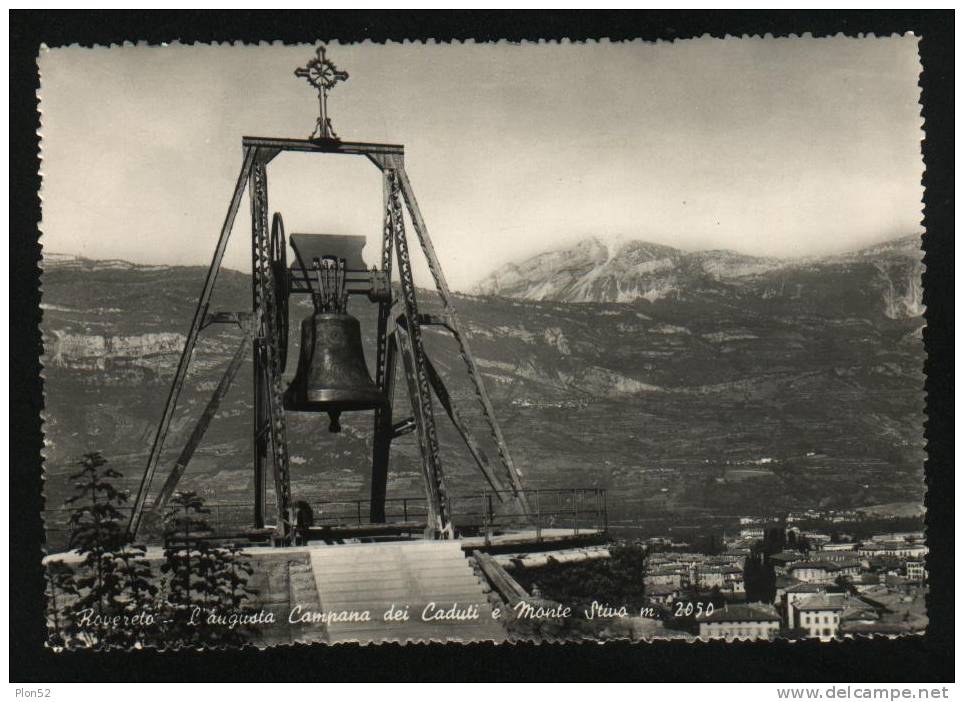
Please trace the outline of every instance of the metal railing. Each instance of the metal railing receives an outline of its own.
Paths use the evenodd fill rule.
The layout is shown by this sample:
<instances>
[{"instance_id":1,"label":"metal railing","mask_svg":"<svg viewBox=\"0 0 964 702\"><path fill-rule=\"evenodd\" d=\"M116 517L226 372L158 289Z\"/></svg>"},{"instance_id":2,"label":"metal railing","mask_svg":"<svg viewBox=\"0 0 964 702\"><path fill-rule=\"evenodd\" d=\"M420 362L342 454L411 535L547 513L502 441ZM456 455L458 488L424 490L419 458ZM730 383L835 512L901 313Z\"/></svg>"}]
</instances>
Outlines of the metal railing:
<instances>
[{"instance_id":1,"label":"metal railing","mask_svg":"<svg viewBox=\"0 0 964 702\"><path fill-rule=\"evenodd\" d=\"M577 535L588 530L607 531L608 525L606 490L598 488L564 488L560 489L536 489L523 491L531 509L527 516L518 511L509 491L484 490L478 493L450 496L449 507L456 528L461 534L489 536L515 530L535 530L537 539L547 530L566 529ZM366 499L334 499L310 502L315 527L346 527L367 525L371 501ZM207 510L206 520L214 535L239 534L251 528L254 508L252 503L211 503L204 504ZM395 497L385 499L385 525L424 524L427 520L427 503L425 497ZM68 521L73 510L68 507L45 511L47 550L56 551L66 548L69 536ZM118 508L124 517L129 517L131 506Z\"/></svg>"}]
</instances>

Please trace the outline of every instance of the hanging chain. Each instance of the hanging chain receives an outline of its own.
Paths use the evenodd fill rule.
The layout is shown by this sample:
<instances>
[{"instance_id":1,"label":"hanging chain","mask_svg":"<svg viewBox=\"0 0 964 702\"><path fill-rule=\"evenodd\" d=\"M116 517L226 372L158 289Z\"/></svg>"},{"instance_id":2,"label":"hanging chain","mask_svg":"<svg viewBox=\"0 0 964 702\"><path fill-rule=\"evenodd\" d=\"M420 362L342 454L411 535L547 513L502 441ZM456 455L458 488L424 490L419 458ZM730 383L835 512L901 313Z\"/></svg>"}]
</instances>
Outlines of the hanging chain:
<instances>
[{"instance_id":1,"label":"hanging chain","mask_svg":"<svg viewBox=\"0 0 964 702\"><path fill-rule=\"evenodd\" d=\"M313 296L313 300L315 312L330 312L342 314L347 313L348 293L346 286L346 278L345 259L339 258L326 257L321 259L315 258L312 264L316 278L318 294Z\"/></svg>"}]
</instances>

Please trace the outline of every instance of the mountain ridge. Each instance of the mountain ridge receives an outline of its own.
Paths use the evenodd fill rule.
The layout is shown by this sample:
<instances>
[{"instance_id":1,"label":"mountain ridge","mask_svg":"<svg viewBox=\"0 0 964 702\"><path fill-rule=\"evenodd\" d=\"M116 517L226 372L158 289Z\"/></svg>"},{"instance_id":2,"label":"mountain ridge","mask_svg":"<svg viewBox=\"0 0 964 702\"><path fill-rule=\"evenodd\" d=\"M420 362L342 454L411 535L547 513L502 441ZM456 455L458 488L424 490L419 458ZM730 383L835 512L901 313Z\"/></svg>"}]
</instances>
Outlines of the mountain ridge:
<instances>
[{"instance_id":1,"label":"mountain ridge","mask_svg":"<svg viewBox=\"0 0 964 702\"><path fill-rule=\"evenodd\" d=\"M456 304L515 461L530 487L599 487L610 489L610 515L615 519L754 513L819 506L867 506L921 499L924 407L919 289L921 265L909 240L828 260L723 280L673 267L680 283L671 295L627 302L576 303L459 294ZM124 488L136 489L204 277L203 266L142 267L92 262L46 266L43 279L45 491L52 510L62 505L77 456L99 449L124 476ZM343 418L344 432L332 437L317 416L293 414L289 418L294 494L307 499L366 499L370 472L371 417L355 412ZM222 504L245 502L251 495L251 366L246 362L186 473L182 485ZM170 467L243 337L238 329L220 324L201 336L161 462ZM497 455L452 337L437 327L426 327L424 340L429 355L488 456ZM398 497L422 494L419 452L414 437L401 437L392 452L388 495ZM472 495L481 482L457 435L440 415L439 430L450 489ZM244 310L250 307L250 276L228 269L219 275L212 310ZM373 368L375 309L360 299L349 310L360 319L368 365ZM285 385L297 369L299 320L311 312L304 297L291 300L292 339ZM625 269L664 258L668 251L653 247L619 263ZM440 313L438 297L420 289L418 302L425 313ZM585 250L603 262L613 259L608 249L587 245ZM397 393L399 417L408 410L404 393Z\"/></svg>"},{"instance_id":2,"label":"mountain ridge","mask_svg":"<svg viewBox=\"0 0 964 702\"><path fill-rule=\"evenodd\" d=\"M589 302L632 302L638 300L652 301L678 295L705 283L740 284L785 270L851 264L877 259L915 264L921 270L920 235L909 235L834 255L788 258L754 256L727 249L689 251L637 239L606 243L597 237L590 237L565 248L545 251L492 272L470 289L474 294L532 300L584 303ZM915 309L921 305L910 302Z\"/></svg>"}]
</instances>

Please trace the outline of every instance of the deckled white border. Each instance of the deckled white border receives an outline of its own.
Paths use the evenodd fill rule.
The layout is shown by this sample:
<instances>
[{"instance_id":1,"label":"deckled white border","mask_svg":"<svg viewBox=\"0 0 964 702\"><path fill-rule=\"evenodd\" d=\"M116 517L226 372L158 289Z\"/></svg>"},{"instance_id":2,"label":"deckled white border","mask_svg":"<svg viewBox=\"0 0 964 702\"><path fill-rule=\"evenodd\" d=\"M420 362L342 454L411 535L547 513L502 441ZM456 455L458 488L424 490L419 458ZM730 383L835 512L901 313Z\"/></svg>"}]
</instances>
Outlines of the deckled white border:
<instances>
[{"instance_id":1,"label":"deckled white border","mask_svg":"<svg viewBox=\"0 0 964 702\"><path fill-rule=\"evenodd\" d=\"M839 31L824 34L808 32L774 35L770 33L749 35L747 34L735 35L727 33L722 36L706 33L698 36L673 38L668 40L659 39L655 40L633 39L612 41L608 38L590 39L573 41L569 39L525 40L518 42L501 39L497 41L476 41L476 39L444 41L416 39L376 41L367 39L360 42L352 42L324 41L330 47L344 46L391 45L405 46L467 45L491 45L495 46L506 45L543 45L556 46L592 44L605 45L638 43L643 44L672 44L710 38L722 41L735 39L746 40L772 41L801 39L818 40L828 38L844 38L858 40L889 38L916 37L914 32L882 34L878 35L872 32L850 35ZM43 132L43 75L38 62L44 53L64 48L86 48L90 50L99 50L123 47L167 47L174 48L203 46L246 47L268 48L273 47L313 47L323 40L316 42L300 42L288 43L280 40L252 42L201 42L183 43L179 41L154 43L141 40L133 42L111 43L110 45L75 43L65 46L50 47L42 43L37 59L37 68L40 79L40 87L36 92L40 125L37 133L40 138L38 153L40 164L41 188L39 195L41 202L41 214L43 206L43 167L44 155ZM659 637L645 637L637 642L630 639L614 638L601 641L597 639L583 638L538 640L514 637L507 639L506 644L529 643L554 645L574 643L593 643L602 644L619 641L628 641L641 644L651 644L662 642L679 641L675 639ZM918 47L918 64L920 68L918 75L918 116L920 123L921 142L926 138L926 127L920 100L923 68ZM892 639L923 636L923 634L886 635L882 634L863 634L856 637L847 634L844 639L861 639L884 638ZM263 649L290 646L295 647L324 645L326 644L296 644L259 645L251 644L242 647ZM433 638L427 641L408 639L401 645L435 643L462 643L446 639L437 639ZM922 194L919 225L924 229L924 209L923 194L925 190L923 180L926 169L925 163L921 173ZM922 338L921 343L921 372L922 382L927 382L924 367L926 360L926 352ZM47 440L44 434L42 456L43 462L41 480L45 485L46 448ZM928 399L925 386L921 389L925 401L922 425L923 429L927 420ZM9 585L8 558L4 558L3 577L9 594ZM42 348L40 357L41 375L45 388L46 380L43 363L46 356L46 349ZM3 372L3 385L9 392L8 363ZM4 482L3 491L5 510L9 504L8 486ZM38 223L39 241L42 250L43 242L43 219ZM706 640L696 637L691 642L725 642L721 639L712 639ZM41 269L40 291L42 300L43 286L43 261L38 263ZM924 252L921 248L920 258L922 277L926 269L923 263ZM4 54L3 60L8 70L4 75L9 75L9 54ZM774 641L755 641L749 645L764 646ZM927 477L925 472L924 478L925 484L924 503L926 508L927 498ZM381 645L398 641L387 639L381 642L362 645ZM42 432L46 419L45 409L40 415ZM3 21L9 33L9 15L4 15ZM9 107L4 116L9 128ZM728 644L747 645L747 642L726 642ZM922 434L921 443L926 452L925 438ZM46 494L42 485L42 494L45 508ZM10 313L7 305L3 313L5 317ZM317 6L303 5L307 9L317 9ZM5 146L9 160L9 142ZM823 645L839 645L839 642L831 642ZM792 643L797 641L783 639L776 639ZM926 318L923 318L923 328L926 328ZM353 645L346 643L339 643L331 645ZM9 254L5 249L3 254L6 258ZM207 651L216 647L204 647ZM963 546L957 546L959 550L964 550ZM45 582L48 577L45 570ZM42 522L45 515L41 513ZM923 278L920 285L923 289ZM56 648L59 652L64 648ZM927 538L925 525L925 540ZM675 7L670 3L669 8ZM46 399L45 391L42 396ZM956 18L956 22L963 22ZM475 645L488 645L484 643ZM7 201L4 206L9 206ZM5 426L4 431L9 431ZM570 4L564 3L564 7Z\"/></svg>"}]
</instances>

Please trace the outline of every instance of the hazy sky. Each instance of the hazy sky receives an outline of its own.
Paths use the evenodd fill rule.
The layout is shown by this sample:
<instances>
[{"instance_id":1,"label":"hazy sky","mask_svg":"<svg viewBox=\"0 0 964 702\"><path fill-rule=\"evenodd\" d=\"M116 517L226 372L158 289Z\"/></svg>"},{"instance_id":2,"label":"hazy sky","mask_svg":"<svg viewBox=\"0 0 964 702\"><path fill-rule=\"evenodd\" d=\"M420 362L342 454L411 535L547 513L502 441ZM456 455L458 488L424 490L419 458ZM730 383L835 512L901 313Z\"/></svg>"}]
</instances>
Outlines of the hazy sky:
<instances>
[{"instance_id":1,"label":"hazy sky","mask_svg":"<svg viewBox=\"0 0 964 702\"><path fill-rule=\"evenodd\" d=\"M453 288L466 288L498 265L590 236L643 239L688 249L729 248L750 254L784 256L829 253L920 231L922 158L916 37L839 39L701 39L666 43L329 45L329 56L352 76L334 89L328 104L335 129L343 139L406 144L406 165L437 250ZM313 46L219 46L61 48L42 53L43 238L45 250L146 263L208 264L240 165L242 135L307 137L317 114L315 92L292 72L313 55ZM284 154L269 166L269 208L283 212L288 231L367 234L371 264L382 221L379 172L364 158ZM250 268L249 210L244 202L225 264L245 271Z\"/></svg>"}]
</instances>

